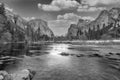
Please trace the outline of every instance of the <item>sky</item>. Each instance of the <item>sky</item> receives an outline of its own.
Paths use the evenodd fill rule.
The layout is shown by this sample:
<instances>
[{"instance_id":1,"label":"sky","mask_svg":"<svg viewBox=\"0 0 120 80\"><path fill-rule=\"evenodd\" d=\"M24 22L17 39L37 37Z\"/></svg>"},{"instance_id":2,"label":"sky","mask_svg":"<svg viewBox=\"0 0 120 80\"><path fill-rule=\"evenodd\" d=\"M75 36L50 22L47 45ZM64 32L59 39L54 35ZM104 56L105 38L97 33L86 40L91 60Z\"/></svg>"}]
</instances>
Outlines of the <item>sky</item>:
<instances>
[{"instance_id":1,"label":"sky","mask_svg":"<svg viewBox=\"0 0 120 80\"><path fill-rule=\"evenodd\" d=\"M102 10L108 10L114 7L120 7L120 0L0 0L0 2L5 3L6 7L6 9L8 9L13 12L18 14L24 18L24 19L29 20L33 19L38 18L42 19L48 22L48 25L54 33L54 34L58 36L66 34L68 29L70 26L70 24L75 24L77 23L79 19L87 19L92 21L93 20L97 17Z\"/></svg>"}]
</instances>

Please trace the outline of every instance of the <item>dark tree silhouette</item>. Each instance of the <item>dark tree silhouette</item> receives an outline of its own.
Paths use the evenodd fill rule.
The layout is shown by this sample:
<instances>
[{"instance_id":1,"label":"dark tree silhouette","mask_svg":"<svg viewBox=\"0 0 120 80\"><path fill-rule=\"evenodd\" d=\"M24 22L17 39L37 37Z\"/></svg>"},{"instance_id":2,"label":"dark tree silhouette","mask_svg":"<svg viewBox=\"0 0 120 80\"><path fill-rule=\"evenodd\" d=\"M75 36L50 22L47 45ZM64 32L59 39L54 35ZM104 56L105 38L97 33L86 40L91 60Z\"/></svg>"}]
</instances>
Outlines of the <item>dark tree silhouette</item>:
<instances>
[{"instance_id":1,"label":"dark tree silhouette","mask_svg":"<svg viewBox=\"0 0 120 80\"><path fill-rule=\"evenodd\" d=\"M0 6L0 14L5 15L5 7L4 3L1 3Z\"/></svg>"},{"instance_id":2,"label":"dark tree silhouette","mask_svg":"<svg viewBox=\"0 0 120 80\"><path fill-rule=\"evenodd\" d=\"M92 34L91 36L92 32L92 31L90 27L89 26L88 32L88 36L89 34L88 39L91 40Z\"/></svg>"},{"instance_id":3,"label":"dark tree silhouette","mask_svg":"<svg viewBox=\"0 0 120 80\"><path fill-rule=\"evenodd\" d=\"M100 27L101 26L97 25L96 37L97 40L100 39L101 34L100 36L100 34L101 30L100 32Z\"/></svg>"},{"instance_id":4,"label":"dark tree silhouette","mask_svg":"<svg viewBox=\"0 0 120 80\"><path fill-rule=\"evenodd\" d=\"M78 38L84 33L80 30L82 29L78 29L77 35L76 39L80 39Z\"/></svg>"},{"instance_id":5,"label":"dark tree silhouette","mask_svg":"<svg viewBox=\"0 0 120 80\"><path fill-rule=\"evenodd\" d=\"M14 23L17 24L18 16L19 15L16 15L12 18L14 19Z\"/></svg>"}]
</instances>

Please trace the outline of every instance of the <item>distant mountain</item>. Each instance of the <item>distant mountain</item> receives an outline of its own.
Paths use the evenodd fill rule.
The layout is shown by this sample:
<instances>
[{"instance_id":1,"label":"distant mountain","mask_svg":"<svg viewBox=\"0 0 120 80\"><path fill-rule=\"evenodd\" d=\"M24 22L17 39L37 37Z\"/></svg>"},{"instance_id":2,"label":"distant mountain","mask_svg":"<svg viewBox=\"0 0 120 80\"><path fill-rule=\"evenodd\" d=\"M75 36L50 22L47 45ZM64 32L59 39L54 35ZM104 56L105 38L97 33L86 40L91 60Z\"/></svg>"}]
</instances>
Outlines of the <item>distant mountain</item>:
<instances>
[{"instance_id":1,"label":"distant mountain","mask_svg":"<svg viewBox=\"0 0 120 80\"><path fill-rule=\"evenodd\" d=\"M46 21L44 21L40 19L36 19L28 21L27 21L17 14L14 13L10 11L5 9L4 6L4 4L0 4L0 40L1 42L6 41L4 42L9 42L14 41L12 42L19 41L23 41L27 40L34 41L43 40L47 40L53 37L54 35L53 33L48 26Z\"/></svg>"},{"instance_id":2,"label":"distant mountain","mask_svg":"<svg viewBox=\"0 0 120 80\"><path fill-rule=\"evenodd\" d=\"M97 18L93 21L90 22L85 20L80 19L78 22L77 27L76 25L77 29L75 27L71 28L71 25L70 28L68 29L68 35L66 36L70 38L68 39L73 39L72 37L76 38L77 39L85 39L89 40L98 39L96 40L101 39L111 39L120 38L120 8L112 8L112 9L108 11L106 10L101 11L101 12ZM72 33L70 34L74 33L75 36L69 37L70 35L69 33ZM71 31L74 29L72 28L76 29L76 32Z\"/></svg>"},{"instance_id":3,"label":"distant mountain","mask_svg":"<svg viewBox=\"0 0 120 80\"><path fill-rule=\"evenodd\" d=\"M30 20L28 23L27 29L26 29L28 36L33 36L31 38L35 40L48 40L49 38L53 38L54 36L53 32L51 30L48 26L48 23L45 21L41 19L32 19L34 20Z\"/></svg>"},{"instance_id":4,"label":"distant mountain","mask_svg":"<svg viewBox=\"0 0 120 80\"><path fill-rule=\"evenodd\" d=\"M68 30L68 34L67 35L69 39L72 38L73 39L77 38L77 34L79 29L77 25L75 24L71 24L70 28Z\"/></svg>"}]
</instances>

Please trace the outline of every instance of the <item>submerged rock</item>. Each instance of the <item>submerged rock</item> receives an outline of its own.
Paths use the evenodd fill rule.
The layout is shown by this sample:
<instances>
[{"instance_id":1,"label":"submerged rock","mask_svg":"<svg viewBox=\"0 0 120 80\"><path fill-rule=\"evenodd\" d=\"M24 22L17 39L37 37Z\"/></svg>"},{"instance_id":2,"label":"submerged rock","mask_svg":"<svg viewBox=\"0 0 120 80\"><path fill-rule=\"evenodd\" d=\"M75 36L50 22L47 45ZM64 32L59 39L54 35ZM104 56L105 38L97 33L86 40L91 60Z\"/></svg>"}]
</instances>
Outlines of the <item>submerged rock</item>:
<instances>
[{"instance_id":1,"label":"submerged rock","mask_svg":"<svg viewBox=\"0 0 120 80\"><path fill-rule=\"evenodd\" d=\"M25 69L23 70L22 70L18 72L12 74L8 74L6 71L0 71L0 80L32 80L36 72L29 69Z\"/></svg>"},{"instance_id":2,"label":"submerged rock","mask_svg":"<svg viewBox=\"0 0 120 80\"><path fill-rule=\"evenodd\" d=\"M36 72L29 69L24 69L24 70L17 72L13 74L12 73L13 80L32 80Z\"/></svg>"},{"instance_id":3,"label":"submerged rock","mask_svg":"<svg viewBox=\"0 0 120 80\"><path fill-rule=\"evenodd\" d=\"M120 57L116 55L107 57L108 59L113 60L120 60Z\"/></svg>"},{"instance_id":4,"label":"submerged rock","mask_svg":"<svg viewBox=\"0 0 120 80\"><path fill-rule=\"evenodd\" d=\"M113 53L109 52L110 55L113 55Z\"/></svg>"},{"instance_id":5,"label":"submerged rock","mask_svg":"<svg viewBox=\"0 0 120 80\"><path fill-rule=\"evenodd\" d=\"M76 55L76 57L82 57L86 55L83 54L80 54Z\"/></svg>"},{"instance_id":6,"label":"submerged rock","mask_svg":"<svg viewBox=\"0 0 120 80\"><path fill-rule=\"evenodd\" d=\"M120 56L120 53L117 53L115 54Z\"/></svg>"},{"instance_id":7,"label":"submerged rock","mask_svg":"<svg viewBox=\"0 0 120 80\"><path fill-rule=\"evenodd\" d=\"M104 57L102 55L95 53L96 54L87 55L90 57Z\"/></svg>"},{"instance_id":8,"label":"submerged rock","mask_svg":"<svg viewBox=\"0 0 120 80\"><path fill-rule=\"evenodd\" d=\"M5 71L0 71L0 80L13 80L12 76Z\"/></svg>"},{"instance_id":9,"label":"submerged rock","mask_svg":"<svg viewBox=\"0 0 120 80\"><path fill-rule=\"evenodd\" d=\"M60 54L60 55L65 56L69 56L71 54L63 52L61 53Z\"/></svg>"},{"instance_id":10,"label":"submerged rock","mask_svg":"<svg viewBox=\"0 0 120 80\"><path fill-rule=\"evenodd\" d=\"M0 76L0 80L3 80L4 78L1 74Z\"/></svg>"}]
</instances>

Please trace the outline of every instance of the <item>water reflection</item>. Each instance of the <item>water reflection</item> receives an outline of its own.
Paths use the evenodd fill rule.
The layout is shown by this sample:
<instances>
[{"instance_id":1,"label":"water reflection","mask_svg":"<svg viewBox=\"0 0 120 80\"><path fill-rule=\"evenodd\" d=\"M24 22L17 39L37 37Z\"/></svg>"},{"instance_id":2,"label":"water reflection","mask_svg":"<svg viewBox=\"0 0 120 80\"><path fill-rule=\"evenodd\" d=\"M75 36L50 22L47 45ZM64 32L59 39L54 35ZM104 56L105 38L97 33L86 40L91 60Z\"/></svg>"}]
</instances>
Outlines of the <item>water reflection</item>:
<instances>
[{"instance_id":1,"label":"water reflection","mask_svg":"<svg viewBox=\"0 0 120 80\"><path fill-rule=\"evenodd\" d=\"M69 45L67 44L55 44L48 46L52 48L52 49L47 51L49 52L47 63L48 66L58 67L63 66L61 67L65 66L64 67L70 66L70 57L61 56L60 53L64 53L63 52L67 53L69 50L68 51ZM67 65L66 66L66 64L67 64Z\"/></svg>"},{"instance_id":2,"label":"water reflection","mask_svg":"<svg viewBox=\"0 0 120 80\"><path fill-rule=\"evenodd\" d=\"M23 43L7 43L9 44L5 44L1 46L0 44L0 56L17 56L17 57L21 55L25 55L27 51L27 45Z\"/></svg>"},{"instance_id":3,"label":"water reflection","mask_svg":"<svg viewBox=\"0 0 120 80\"><path fill-rule=\"evenodd\" d=\"M68 52L69 45L67 44L53 44L55 45L51 45L49 46L53 48L50 50L49 51L50 54L52 55L61 56L59 54L63 52Z\"/></svg>"}]
</instances>

